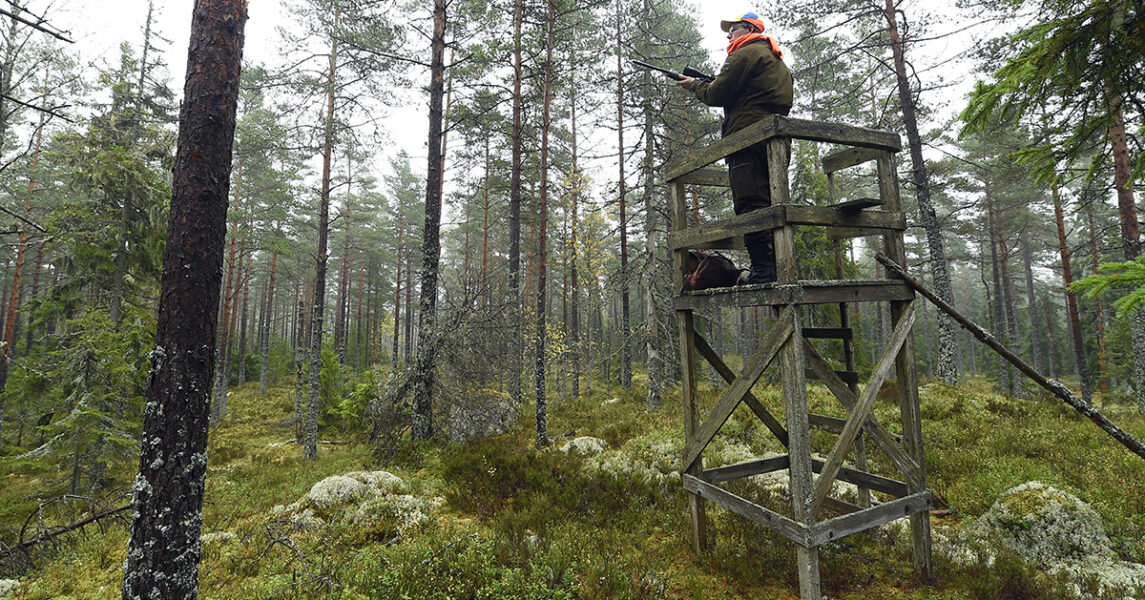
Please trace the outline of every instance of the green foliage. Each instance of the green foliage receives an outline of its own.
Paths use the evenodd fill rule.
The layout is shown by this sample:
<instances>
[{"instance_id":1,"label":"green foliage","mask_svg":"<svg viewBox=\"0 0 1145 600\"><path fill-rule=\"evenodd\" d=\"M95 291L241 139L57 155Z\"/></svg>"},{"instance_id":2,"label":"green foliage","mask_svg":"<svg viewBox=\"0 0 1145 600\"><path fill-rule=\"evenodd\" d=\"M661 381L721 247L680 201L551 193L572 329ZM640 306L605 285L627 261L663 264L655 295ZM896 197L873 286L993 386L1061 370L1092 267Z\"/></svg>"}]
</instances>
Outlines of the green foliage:
<instances>
[{"instance_id":1,"label":"green foliage","mask_svg":"<svg viewBox=\"0 0 1145 600\"><path fill-rule=\"evenodd\" d=\"M24 397L37 399L34 412L46 415L49 422L39 428L40 435L48 441L34 453L45 457L54 464L71 493L97 491L110 485L108 461L130 461L137 449L137 437L140 429L146 379L150 364L148 354L153 344L154 319L129 313L118 328L110 322L106 311L98 310L84 313L67 321L60 334L48 341L48 347L38 359L39 371L21 372L9 382L11 391Z\"/></svg>"},{"instance_id":2,"label":"green foliage","mask_svg":"<svg viewBox=\"0 0 1145 600\"><path fill-rule=\"evenodd\" d=\"M1107 292L1112 288L1129 288L1130 292L1114 301L1113 305L1118 319L1127 319L1134 311L1142 308L1145 303L1145 254L1132 261L1105 263L1100 265L1098 273L1090 275L1070 285L1070 290L1084 292L1085 296L1092 298Z\"/></svg>"}]
</instances>

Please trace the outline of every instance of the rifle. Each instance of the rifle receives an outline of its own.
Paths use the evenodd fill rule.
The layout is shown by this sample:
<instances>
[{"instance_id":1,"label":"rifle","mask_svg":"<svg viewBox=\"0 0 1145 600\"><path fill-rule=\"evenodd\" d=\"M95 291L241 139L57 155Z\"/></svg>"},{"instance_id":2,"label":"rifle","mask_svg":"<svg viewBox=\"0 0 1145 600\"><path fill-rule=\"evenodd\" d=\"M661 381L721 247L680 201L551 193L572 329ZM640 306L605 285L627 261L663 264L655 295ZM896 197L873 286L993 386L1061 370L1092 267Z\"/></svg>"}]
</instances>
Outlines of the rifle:
<instances>
[{"instance_id":1,"label":"rifle","mask_svg":"<svg viewBox=\"0 0 1145 600\"><path fill-rule=\"evenodd\" d=\"M710 81L715 80L713 76L701 72L689 66L685 67L682 73L679 73L637 60L631 58L631 62L637 66L648 69L660 72L672 79L678 81L686 77L691 77L698 80Z\"/></svg>"}]
</instances>

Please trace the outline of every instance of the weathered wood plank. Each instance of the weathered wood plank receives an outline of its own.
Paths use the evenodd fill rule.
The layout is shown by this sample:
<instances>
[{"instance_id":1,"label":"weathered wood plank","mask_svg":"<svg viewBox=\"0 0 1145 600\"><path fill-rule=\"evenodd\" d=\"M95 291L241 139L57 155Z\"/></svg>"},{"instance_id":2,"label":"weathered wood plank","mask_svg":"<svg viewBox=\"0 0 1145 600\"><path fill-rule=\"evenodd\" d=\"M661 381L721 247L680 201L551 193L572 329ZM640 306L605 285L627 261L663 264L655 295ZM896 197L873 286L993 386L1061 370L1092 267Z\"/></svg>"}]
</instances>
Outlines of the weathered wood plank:
<instances>
[{"instance_id":1,"label":"weathered wood plank","mask_svg":"<svg viewBox=\"0 0 1145 600\"><path fill-rule=\"evenodd\" d=\"M811 528L809 539L810 545L820 545L852 534L870 529L901 518L927 512L934 506L933 493L928 490L884 503L868 509L834 518L818 523Z\"/></svg>"},{"instance_id":2,"label":"weathered wood plank","mask_svg":"<svg viewBox=\"0 0 1145 600\"><path fill-rule=\"evenodd\" d=\"M685 470L690 470L696 460L718 432L724 423L775 357L785 345L793 331L793 324L790 317L785 316L778 320L762 341L758 350L745 364L740 374L722 394L719 401L695 434L688 441L684 453L684 462Z\"/></svg>"},{"instance_id":3,"label":"weathered wood plank","mask_svg":"<svg viewBox=\"0 0 1145 600\"><path fill-rule=\"evenodd\" d=\"M905 230L907 226L905 217L901 212L865 210L861 211L847 210L824 206L807 206L776 203L771 207L710 222L697 227L675 230L669 234L669 247L673 249L690 248L756 231L777 229L787 225L808 226L819 226L861 231L865 235Z\"/></svg>"},{"instance_id":4,"label":"weathered wood plank","mask_svg":"<svg viewBox=\"0 0 1145 600\"><path fill-rule=\"evenodd\" d=\"M714 168L699 169L676 179L677 183L722 187L729 187L729 183L727 169Z\"/></svg>"},{"instance_id":5,"label":"weathered wood plank","mask_svg":"<svg viewBox=\"0 0 1145 600\"><path fill-rule=\"evenodd\" d=\"M744 395L744 401L779 441L785 446L787 445L787 431L762 403L750 392L750 391ZM709 363L726 382L730 384L735 381L735 374L709 345L704 338L697 333L695 337L695 345L697 350Z\"/></svg>"},{"instance_id":6,"label":"weathered wood plank","mask_svg":"<svg viewBox=\"0 0 1145 600\"><path fill-rule=\"evenodd\" d=\"M834 480L871 409L881 386L894 368L899 351L910 336L915 317L914 304L909 304L893 332L884 354L879 361L852 412L851 416L828 456L823 472L816 483L813 501L810 508L811 514L817 513L828 493Z\"/></svg>"},{"instance_id":7,"label":"weathered wood plank","mask_svg":"<svg viewBox=\"0 0 1145 600\"><path fill-rule=\"evenodd\" d=\"M713 484L771 472L788 468L790 464L788 454L764 459L759 459L722 467L704 470L701 476L703 480Z\"/></svg>"},{"instance_id":8,"label":"weathered wood plank","mask_svg":"<svg viewBox=\"0 0 1145 600\"><path fill-rule=\"evenodd\" d=\"M701 244L725 239L729 239L747 232L775 229L783 225L785 216L785 207L778 205L738 215L670 233L668 241L670 250L696 248Z\"/></svg>"},{"instance_id":9,"label":"weathered wood plank","mask_svg":"<svg viewBox=\"0 0 1145 600\"><path fill-rule=\"evenodd\" d=\"M882 426L874 415L868 415L863 428L872 438L883 452L908 481L918 481L920 468L906 452L900 448L894 435L889 432ZM857 397L850 389L846 383L833 376L833 370L813 346L808 343L805 349L807 365L817 373L817 377L835 395L848 411L852 411L857 401Z\"/></svg>"},{"instance_id":10,"label":"weathered wood plank","mask_svg":"<svg viewBox=\"0 0 1145 600\"><path fill-rule=\"evenodd\" d=\"M691 475L683 475L682 480L684 489L696 495L700 496L760 525L766 527L803 547L808 546L808 527L783 515L751 502Z\"/></svg>"},{"instance_id":11,"label":"weathered wood plank","mask_svg":"<svg viewBox=\"0 0 1145 600\"><path fill-rule=\"evenodd\" d=\"M824 142L896 152L901 150L901 139L897 133L868 129L837 123L798 119L787 117L776 117L778 131L773 135L786 136L796 139Z\"/></svg>"},{"instance_id":12,"label":"weathered wood plank","mask_svg":"<svg viewBox=\"0 0 1145 600\"><path fill-rule=\"evenodd\" d=\"M671 182L688 174L718 161L733 153L770 138L778 134L777 115L770 115L709 145L694 151L682 159L667 166L665 179Z\"/></svg>"},{"instance_id":13,"label":"weathered wood plank","mask_svg":"<svg viewBox=\"0 0 1145 600\"><path fill-rule=\"evenodd\" d=\"M828 208L845 212L854 211L880 206L884 204L882 200L875 198L857 198L839 202L828 205Z\"/></svg>"},{"instance_id":14,"label":"weathered wood plank","mask_svg":"<svg viewBox=\"0 0 1145 600\"><path fill-rule=\"evenodd\" d=\"M876 149L866 148L848 148L833 153L823 157L821 162L825 173L830 175L838 171L874 160L878 157L881 151Z\"/></svg>"},{"instance_id":15,"label":"weathered wood plank","mask_svg":"<svg viewBox=\"0 0 1145 600\"><path fill-rule=\"evenodd\" d=\"M904 214L898 211L868 210L843 210L830 206L785 205L784 224L797 225L868 229L878 232L885 230L898 231L905 230L907 226Z\"/></svg>"},{"instance_id":16,"label":"weathered wood plank","mask_svg":"<svg viewBox=\"0 0 1145 600\"><path fill-rule=\"evenodd\" d=\"M665 177L670 182L724 158L730 154L756 144L778 136L896 152L901 149L901 140L897 133L867 129L842 124L798 119L776 115L770 115L751 125L694 152L683 159L668 166Z\"/></svg>"},{"instance_id":17,"label":"weathered wood plank","mask_svg":"<svg viewBox=\"0 0 1145 600\"><path fill-rule=\"evenodd\" d=\"M880 476L858 469L844 468L839 471L838 479L852 484L888 494L897 498L904 497L910 493L906 483ZM826 461L812 458L812 467L816 473L821 473Z\"/></svg>"},{"instance_id":18,"label":"weathered wood plank","mask_svg":"<svg viewBox=\"0 0 1145 600\"><path fill-rule=\"evenodd\" d=\"M674 310L707 309L726 307L779 306L795 303L811 304L908 300L913 298L913 291L907 283L899 281L849 281L842 285L837 282L828 282L804 280L792 285L769 284L721 288L685 293L673 299Z\"/></svg>"}]
</instances>

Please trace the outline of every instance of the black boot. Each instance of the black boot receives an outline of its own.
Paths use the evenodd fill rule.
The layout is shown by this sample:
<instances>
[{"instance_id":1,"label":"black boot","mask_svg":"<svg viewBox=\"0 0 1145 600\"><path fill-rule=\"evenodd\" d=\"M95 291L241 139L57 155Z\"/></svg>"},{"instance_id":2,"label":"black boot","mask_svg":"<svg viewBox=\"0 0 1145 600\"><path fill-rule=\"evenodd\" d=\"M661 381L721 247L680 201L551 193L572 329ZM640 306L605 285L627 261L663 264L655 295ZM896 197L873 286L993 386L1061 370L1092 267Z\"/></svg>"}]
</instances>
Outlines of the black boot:
<instances>
[{"instance_id":1,"label":"black boot","mask_svg":"<svg viewBox=\"0 0 1145 600\"><path fill-rule=\"evenodd\" d=\"M736 285L750 285L772 283L777 280L776 263L773 234L769 231L764 231L744 235L745 246L749 254L751 262L750 271L741 275Z\"/></svg>"}]
</instances>

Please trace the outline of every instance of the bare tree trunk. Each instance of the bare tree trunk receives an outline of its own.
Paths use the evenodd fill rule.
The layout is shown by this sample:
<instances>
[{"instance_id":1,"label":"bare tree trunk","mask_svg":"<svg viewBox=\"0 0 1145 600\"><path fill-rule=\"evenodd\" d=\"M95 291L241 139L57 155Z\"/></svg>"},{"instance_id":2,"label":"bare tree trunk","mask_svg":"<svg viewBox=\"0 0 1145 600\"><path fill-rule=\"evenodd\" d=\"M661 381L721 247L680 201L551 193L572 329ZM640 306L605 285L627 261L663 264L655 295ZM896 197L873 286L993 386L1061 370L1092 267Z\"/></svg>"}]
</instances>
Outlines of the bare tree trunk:
<instances>
[{"instance_id":1,"label":"bare tree trunk","mask_svg":"<svg viewBox=\"0 0 1145 600\"><path fill-rule=\"evenodd\" d=\"M1051 310L1049 295L1043 297L1043 301L1046 324L1047 339L1049 348L1048 357L1048 369L1054 379L1060 379L1060 374L1056 352L1056 346L1054 334L1054 321Z\"/></svg>"},{"instance_id":2,"label":"bare tree trunk","mask_svg":"<svg viewBox=\"0 0 1145 600\"><path fill-rule=\"evenodd\" d=\"M618 167L618 187L620 252L620 271L619 275L621 311L621 387L626 390L631 389L632 377L630 333L631 335L627 234L624 130L624 75L622 54L623 48L621 33L621 2L618 0L616 25L617 79Z\"/></svg>"},{"instance_id":3,"label":"bare tree trunk","mask_svg":"<svg viewBox=\"0 0 1145 600\"><path fill-rule=\"evenodd\" d=\"M1111 113L1114 118L1109 133L1111 139L1114 162L1115 187L1117 192L1124 256L1127 261L1136 260L1141 251L1141 241L1132 178L1133 165L1129 157L1127 138L1120 98L1111 100ZM1145 309L1138 308L1130 317L1132 321L1130 328L1133 346L1134 364L1133 384L1140 414L1145 414Z\"/></svg>"},{"instance_id":4,"label":"bare tree trunk","mask_svg":"<svg viewBox=\"0 0 1145 600\"><path fill-rule=\"evenodd\" d=\"M663 373L658 331L659 315L656 298L657 282L661 280L657 256L656 232L658 208L655 201L654 180L656 176L654 168L654 134L652 98L652 80L650 71L644 71L644 123L645 153L643 166L645 205L645 272L649 276L644 286L645 305L644 330L646 353L645 365L648 376L648 390L646 400L646 406L649 411L658 410L662 407ZM644 7L647 14L651 13L649 2L645 0Z\"/></svg>"},{"instance_id":5,"label":"bare tree trunk","mask_svg":"<svg viewBox=\"0 0 1145 600\"><path fill-rule=\"evenodd\" d=\"M253 252L249 249L245 252L246 256L246 261L241 282L243 292L242 297L242 307L240 315L240 321L241 325L238 337L239 341L238 356L238 385L243 386L246 382L246 360L247 329L249 312L248 308L250 280L250 271L252 266Z\"/></svg>"},{"instance_id":6,"label":"bare tree trunk","mask_svg":"<svg viewBox=\"0 0 1145 600\"><path fill-rule=\"evenodd\" d=\"M574 176L574 187L570 198L571 206L569 275L570 285L570 302L569 317L570 345L572 356L572 379L571 394L574 401L580 398L580 387L582 354L580 324L580 294L578 276L578 234L579 222L578 217L580 190L582 182L577 145L577 87L574 83L572 87L571 110L572 136L572 172Z\"/></svg>"},{"instance_id":7,"label":"bare tree trunk","mask_svg":"<svg viewBox=\"0 0 1145 600\"><path fill-rule=\"evenodd\" d=\"M429 439L434 433L432 406L432 390L434 383L436 345L436 303L439 263L443 162L442 151L444 78L445 70L444 57L446 21L446 0L434 0L433 31L431 42L431 68L427 182L424 235L423 240L423 261L419 307L418 351L413 375L414 405L412 436L415 440Z\"/></svg>"},{"instance_id":8,"label":"bare tree trunk","mask_svg":"<svg viewBox=\"0 0 1145 600\"><path fill-rule=\"evenodd\" d=\"M991 190L987 185L985 196L987 204L988 228L988 237L990 245L991 272L993 287L993 312L994 318L993 329L1003 345L1009 345L1010 335L1004 298L1002 271L1002 259L999 252L1000 238L996 225L996 221ZM1010 394L1014 393L1013 371L1005 361L999 357L997 362L1002 394Z\"/></svg>"},{"instance_id":9,"label":"bare tree trunk","mask_svg":"<svg viewBox=\"0 0 1145 600\"><path fill-rule=\"evenodd\" d=\"M1055 184L1052 192L1062 268L1063 281L1067 306L1075 363L1080 380L1083 401L1088 405L1092 404L1091 385L1085 353L1077 300L1074 294L1068 289L1073 281L1073 276L1068 242L1064 222L1064 213L1059 191Z\"/></svg>"},{"instance_id":10,"label":"bare tree trunk","mask_svg":"<svg viewBox=\"0 0 1145 600\"><path fill-rule=\"evenodd\" d=\"M510 323L521 324L520 246L521 224L520 218L521 204L523 134L522 86L523 82L522 53L523 0L516 0L514 20L514 68L512 113L510 193L509 269L508 278ZM521 406L523 402L521 381L522 337L520 332L510 330L508 388L511 399L515 406Z\"/></svg>"},{"instance_id":11,"label":"bare tree trunk","mask_svg":"<svg viewBox=\"0 0 1145 600\"><path fill-rule=\"evenodd\" d=\"M209 391L211 386L232 149L239 84L246 1L237 0L198 0L194 6L187 74L173 182L173 197L162 275L158 323L151 375L148 380L139 469L134 486L134 515L124 568L123 600L142 598L197 599L203 495L207 462L206 451Z\"/></svg>"},{"instance_id":12,"label":"bare tree trunk","mask_svg":"<svg viewBox=\"0 0 1145 600\"><path fill-rule=\"evenodd\" d=\"M318 423L320 414L321 356L323 341L323 331L328 253L329 218L331 182L331 169L334 133L335 89L337 62L337 44L331 41L327 87L327 103L324 126L323 157L319 219L317 225L318 242L316 256L316 272L310 318L308 387L306 412L303 423L303 455L305 460L317 460ZM340 25L340 12L335 8L334 21L335 31Z\"/></svg>"},{"instance_id":13,"label":"bare tree trunk","mask_svg":"<svg viewBox=\"0 0 1145 600\"><path fill-rule=\"evenodd\" d=\"M897 25L895 0L885 0L884 15L887 21L895 68L899 98L901 103L912 163L912 181L915 186L921 221L925 230L930 257L931 275L936 292L946 303L952 303L953 296L941 227L931 200L928 171L923 154L922 142L917 123L915 99L909 83L903 45ZM949 316L942 314L938 320L939 355L937 376L947 383L953 385L957 383L958 347L955 324Z\"/></svg>"},{"instance_id":14,"label":"bare tree trunk","mask_svg":"<svg viewBox=\"0 0 1145 600\"><path fill-rule=\"evenodd\" d=\"M1002 281L1002 289L1006 316L1005 321L1009 338L1012 344L1016 344L1020 338L1018 328L1015 286L1008 267L1009 253L1003 234L999 231L997 235ZM1010 373L1010 386L1012 395L1019 395L1023 393L1023 378L1012 366L1003 365Z\"/></svg>"},{"instance_id":15,"label":"bare tree trunk","mask_svg":"<svg viewBox=\"0 0 1145 600\"><path fill-rule=\"evenodd\" d=\"M260 343L260 395L266 395L268 382L269 351L271 334L272 314L275 297L275 289L278 255L276 251L272 256L267 285L264 318Z\"/></svg>"},{"instance_id":16,"label":"bare tree trunk","mask_svg":"<svg viewBox=\"0 0 1145 600\"><path fill-rule=\"evenodd\" d=\"M1033 272L1033 250L1029 235L1023 235L1021 241L1027 296L1027 306L1031 338L1030 345L1031 349L1030 360L1033 365L1040 365L1040 350L1041 341L1040 328L1037 324L1038 320L1035 309L1037 305Z\"/></svg>"},{"instance_id":17,"label":"bare tree trunk","mask_svg":"<svg viewBox=\"0 0 1145 600\"><path fill-rule=\"evenodd\" d=\"M1108 393L1109 388L1106 341L1105 337L1106 317L1103 300L1099 295L1096 299L1096 311L1097 339L1099 352L1098 357L1100 377L1099 382L1099 388L1103 395ZM1098 235L1091 202L1087 202L1086 210L1090 239L1091 264L1092 272L1097 274L1099 267L1099 260L1097 240Z\"/></svg>"},{"instance_id":18,"label":"bare tree trunk","mask_svg":"<svg viewBox=\"0 0 1145 600\"><path fill-rule=\"evenodd\" d=\"M538 446L543 447L549 444L547 433L546 375L547 263L547 211L549 140L552 77L553 67L553 54L555 19L555 8L552 0L548 1L548 9L544 74L542 120L541 129L540 172L537 274L538 278L536 299L537 319L535 346L535 368L534 379L536 399L536 442Z\"/></svg>"},{"instance_id":19,"label":"bare tree trunk","mask_svg":"<svg viewBox=\"0 0 1145 600\"><path fill-rule=\"evenodd\" d=\"M229 249L227 263L227 269L220 310L222 315L220 333L219 348L216 357L215 378L210 416L210 427L216 427L225 411L225 399L229 366L226 355L229 347L231 304L235 296L235 274L237 242L237 222L232 221L229 236ZM236 171L234 191L236 204L240 201L239 192L241 181L241 168Z\"/></svg>"}]
</instances>

